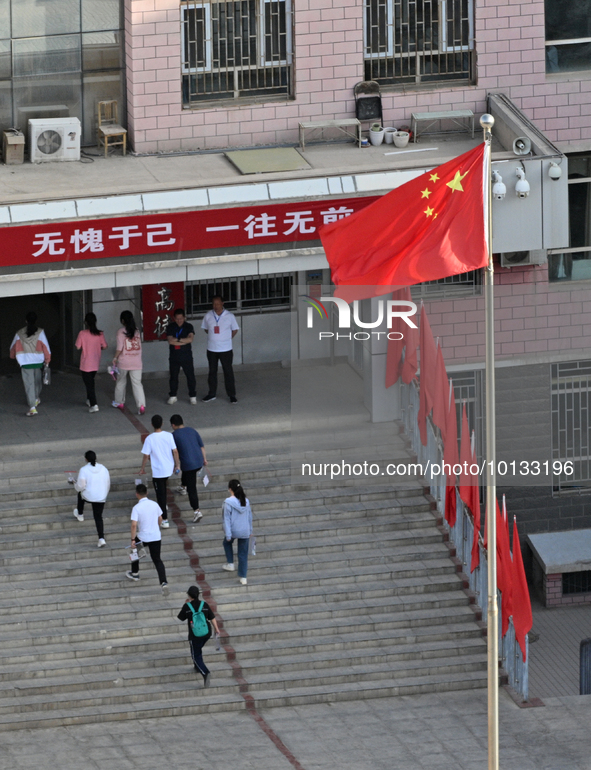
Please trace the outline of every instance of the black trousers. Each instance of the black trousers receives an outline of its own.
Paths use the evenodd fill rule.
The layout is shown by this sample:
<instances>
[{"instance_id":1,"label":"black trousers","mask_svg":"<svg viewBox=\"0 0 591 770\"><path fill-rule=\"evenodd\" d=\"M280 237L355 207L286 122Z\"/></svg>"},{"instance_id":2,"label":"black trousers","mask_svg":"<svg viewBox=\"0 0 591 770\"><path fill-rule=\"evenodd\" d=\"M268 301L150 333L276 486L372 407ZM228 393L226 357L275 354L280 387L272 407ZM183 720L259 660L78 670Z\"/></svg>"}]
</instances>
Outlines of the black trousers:
<instances>
[{"instance_id":1,"label":"black trousers","mask_svg":"<svg viewBox=\"0 0 591 770\"><path fill-rule=\"evenodd\" d=\"M178 391L179 375L181 367L186 375L189 397L196 397L196 380L192 355L190 358L180 359L177 357L171 357L169 360L169 370L170 374L169 385L169 396L176 396Z\"/></svg>"},{"instance_id":2,"label":"black trousers","mask_svg":"<svg viewBox=\"0 0 591 770\"><path fill-rule=\"evenodd\" d=\"M158 574L159 581L161 584L167 582L165 568L161 558L161 546L162 540L157 540L159 541L143 542L143 545L148 548L150 555ZM139 574L139 560L132 562L131 570L133 574ZM135 542L139 542L137 538Z\"/></svg>"},{"instance_id":3,"label":"black trousers","mask_svg":"<svg viewBox=\"0 0 591 770\"><path fill-rule=\"evenodd\" d=\"M90 403L90 406L95 406L97 403L95 389L95 379L96 371L87 372L85 371L81 371L81 375L85 386L86 387L87 399Z\"/></svg>"},{"instance_id":4,"label":"black trousers","mask_svg":"<svg viewBox=\"0 0 591 770\"><path fill-rule=\"evenodd\" d=\"M203 660L202 653L202 649L210 637L206 636L207 637L195 638L191 638L189 642L191 651L191 656L195 667L204 677L210 673Z\"/></svg>"},{"instance_id":5,"label":"black trousers","mask_svg":"<svg viewBox=\"0 0 591 770\"><path fill-rule=\"evenodd\" d=\"M217 390L218 362L221 362L224 378L224 384L227 395L231 398L236 396L235 380L232 366L233 358L233 351L214 352L207 350L207 356L209 365L208 384L208 395L215 397Z\"/></svg>"},{"instance_id":6,"label":"black trousers","mask_svg":"<svg viewBox=\"0 0 591 770\"><path fill-rule=\"evenodd\" d=\"M105 502L91 502L92 509L98 536L99 539L104 538L104 528L102 516L105 504ZM86 502L79 492L78 494L77 507L78 512L82 515L84 511L84 506Z\"/></svg>"},{"instance_id":7,"label":"black trousers","mask_svg":"<svg viewBox=\"0 0 591 770\"><path fill-rule=\"evenodd\" d=\"M201 468L188 471L182 471L181 480L182 486L186 487L191 507L195 511L199 509L199 501L197 489L197 474Z\"/></svg>"},{"instance_id":8,"label":"black trousers","mask_svg":"<svg viewBox=\"0 0 591 770\"><path fill-rule=\"evenodd\" d=\"M166 507L167 495L167 477L162 478L154 478L152 479L158 505L160 506L163 520L167 520L167 511Z\"/></svg>"}]
</instances>

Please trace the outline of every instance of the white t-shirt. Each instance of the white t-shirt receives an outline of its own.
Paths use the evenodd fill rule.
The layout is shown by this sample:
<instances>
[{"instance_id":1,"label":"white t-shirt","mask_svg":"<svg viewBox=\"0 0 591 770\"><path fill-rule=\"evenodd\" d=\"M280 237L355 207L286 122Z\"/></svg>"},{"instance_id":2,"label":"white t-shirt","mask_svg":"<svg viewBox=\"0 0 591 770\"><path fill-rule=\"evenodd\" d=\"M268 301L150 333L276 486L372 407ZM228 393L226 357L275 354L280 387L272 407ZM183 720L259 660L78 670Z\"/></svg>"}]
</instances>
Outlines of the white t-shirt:
<instances>
[{"instance_id":1,"label":"white t-shirt","mask_svg":"<svg viewBox=\"0 0 591 770\"><path fill-rule=\"evenodd\" d=\"M240 328L235 317L231 312L224 310L221 315L217 315L213 309L207 312L202 321L201 328L207 331L208 335L207 349L212 352L224 352L232 350L232 331L239 331ZM220 329L218 333L214 332L216 328Z\"/></svg>"},{"instance_id":2,"label":"white t-shirt","mask_svg":"<svg viewBox=\"0 0 591 770\"><path fill-rule=\"evenodd\" d=\"M146 498L142 498L132 509L131 520L138 522L137 532L136 534L142 542L151 542L161 540L161 534L158 521L162 511L157 503Z\"/></svg>"},{"instance_id":3,"label":"white t-shirt","mask_svg":"<svg viewBox=\"0 0 591 770\"><path fill-rule=\"evenodd\" d=\"M172 475L174 468L174 460L172 452L177 448L173 437L171 433L164 431L151 433L146 439L142 448L142 454L150 456L151 465L153 478L167 478Z\"/></svg>"}]
</instances>

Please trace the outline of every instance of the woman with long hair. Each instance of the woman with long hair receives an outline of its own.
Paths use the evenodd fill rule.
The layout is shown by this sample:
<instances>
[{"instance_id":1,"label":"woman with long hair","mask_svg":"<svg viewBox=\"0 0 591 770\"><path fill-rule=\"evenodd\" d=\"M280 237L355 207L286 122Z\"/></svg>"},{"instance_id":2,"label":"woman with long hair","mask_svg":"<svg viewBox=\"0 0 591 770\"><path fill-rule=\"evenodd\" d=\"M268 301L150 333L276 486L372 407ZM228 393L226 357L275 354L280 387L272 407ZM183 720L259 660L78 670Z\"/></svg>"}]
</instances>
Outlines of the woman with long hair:
<instances>
[{"instance_id":1,"label":"woman with long hair","mask_svg":"<svg viewBox=\"0 0 591 770\"><path fill-rule=\"evenodd\" d=\"M252 535L252 513L249 501L240 482L233 478L228 484L229 497L223 503L223 524L225 537L223 543L227 563L222 568L228 571L234 571L233 540L237 539L238 563L238 574L239 582L243 585L247 585L247 574L249 543L250 535Z\"/></svg>"},{"instance_id":2,"label":"woman with long hair","mask_svg":"<svg viewBox=\"0 0 591 770\"><path fill-rule=\"evenodd\" d=\"M108 347L103 332L97 328L97 319L94 313L90 312L85 315L85 329L79 332L74 346L81 351L80 368L81 374L86 390L89 412L94 413L100 411L97 402L95 388L95 379L100 363L101 351Z\"/></svg>"},{"instance_id":3,"label":"woman with long hair","mask_svg":"<svg viewBox=\"0 0 591 770\"><path fill-rule=\"evenodd\" d=\"M116 353L112 364L118 368L117 379L112 407L124 409L128 373L131 381L134 398L140 415L144 415L146 402L144 390L142 384L142 350L140 333L136 326L133 314L129 311L122 311L120 318L122 327L118 330L116 340Z\"/></svg>"},{"instance_id":4,"label":"woman with long hair","mask_svg":"<svg viewBox=\"0 0 591 770\"><path fill-rule=\"evenodd\" d=\"M25 317L26 325L16 333L10 348L10 357L14 359L19 363L29 409L26 416L33 416L38 414L37 407L40 403L40 395L43 379L43 366L50 363L51 353L47 338L43 329L37 326L37 314L31 310Z\"/></svg>"},{"instance_id":5,"label":"woman with long hair","mask_svg":"<svg viewBox=\"0 0 591 770\"><path fill-rule=\"evenodd\" d=\"M84 505L86 501L92 505L93 514L98 536L98 548L106 546L106 542L104 538L104 529L102 516L107 496L110 489L110 476L106 467L97 462L96 452L89 450L84 454L87 464L80 469L74 487L78 494L77 506L72 513L79 522L84 521Z\"/></svg>"}]
</instances>

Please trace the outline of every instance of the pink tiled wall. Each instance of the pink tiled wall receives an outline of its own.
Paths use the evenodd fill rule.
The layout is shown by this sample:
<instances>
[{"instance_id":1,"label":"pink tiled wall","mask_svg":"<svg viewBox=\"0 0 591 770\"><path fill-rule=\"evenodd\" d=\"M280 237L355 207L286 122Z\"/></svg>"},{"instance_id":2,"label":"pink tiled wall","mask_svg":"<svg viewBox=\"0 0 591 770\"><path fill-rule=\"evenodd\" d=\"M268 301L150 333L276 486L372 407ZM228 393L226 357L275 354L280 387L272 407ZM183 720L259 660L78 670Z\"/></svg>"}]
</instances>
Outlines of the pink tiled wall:
<instances>
[{"instance_id":1,"label":"pink tiled wall","mask_svg":"<svg viewBox=\"0 0 591 770\"><path fill-rule=\"evenodd\" d=\"M294 43L296 78L296 99L287 101L244 106L238 101L232 106L183 110L181 102L181 77L180 0L125 0L126 54L130 137L136 152L200 149L296 142L298 121L354 117L353 85L363 79L363 0L295 0ZM437 88L430 90L385 91L384 95L385 119L389 125L408 124L413 110L470 108L478 113L484 111L486 92L497 90L506 93L552 140L571 141L591 138L591 80L545 74L544 1L530 2L519 0L475 0L475 31L478 60L478 86Z\"/></svg>"},{"instance_id":2,"label":"pink tiled wall","mask_svg":"<svg viewBox=\"0 0 591 770\"><path fill-rule=\"evenodd\" d=\"M504 269L495 263L495 355L497 360L551 353L572 353L572 358L589 357L588 339L591 332L591 291L586 282L568 282L548 283L548 265L516 267ZM426 302L426 308L433 334L440 337L446 364L471 364L484 361L484 296Z\"/></svg>"}]
</instances>

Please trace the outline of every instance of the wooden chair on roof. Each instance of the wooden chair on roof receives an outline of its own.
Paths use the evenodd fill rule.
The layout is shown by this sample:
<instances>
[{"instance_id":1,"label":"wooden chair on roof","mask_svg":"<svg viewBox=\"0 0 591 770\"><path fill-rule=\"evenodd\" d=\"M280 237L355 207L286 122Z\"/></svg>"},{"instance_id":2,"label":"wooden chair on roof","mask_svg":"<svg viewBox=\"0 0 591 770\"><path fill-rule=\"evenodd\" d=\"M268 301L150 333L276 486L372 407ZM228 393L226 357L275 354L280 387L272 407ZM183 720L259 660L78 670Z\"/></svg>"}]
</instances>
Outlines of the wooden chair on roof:
<instances>
[{"instance_id":1,"label":"wooden chair on roof","mask_svg":"<svg viewBox=\"0 0 591 770\"><path fill-rule=\"evenodd\" d=\"M99 101L98 106L97 145L100 150L102 144L105 149L105 157L107 157L109 146L116 146L121 145L123 149L123 155L126 155L126 148L127 130L119 124L118 113L117 100L111 100L107 101Z\"/></svg>"}]
</instances>

